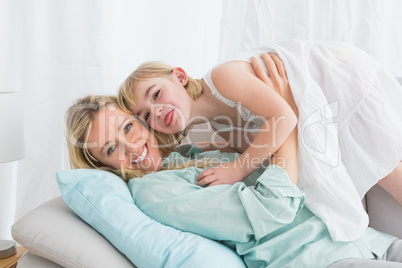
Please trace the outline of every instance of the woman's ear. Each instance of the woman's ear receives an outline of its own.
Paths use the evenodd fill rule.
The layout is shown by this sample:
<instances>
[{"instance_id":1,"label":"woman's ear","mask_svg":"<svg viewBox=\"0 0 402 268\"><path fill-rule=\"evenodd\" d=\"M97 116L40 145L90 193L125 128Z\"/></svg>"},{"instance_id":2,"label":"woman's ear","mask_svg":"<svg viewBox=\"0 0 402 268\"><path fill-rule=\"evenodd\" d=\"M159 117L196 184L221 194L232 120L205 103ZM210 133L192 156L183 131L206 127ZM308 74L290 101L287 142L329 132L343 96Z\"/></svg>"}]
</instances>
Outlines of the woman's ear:
<instances>
[{"instance_id":1,"label":"woman's ear","mask_svg":"<svg viewBox=\"0 0 402 268\"><path fill-rule=\"evenodd\" d=\"M182 86L186 86L188 82L188 77L185 71L180 67L175 67L172 72L175 78L177 78L182 85Z\"/></svg>"}]
</instances>

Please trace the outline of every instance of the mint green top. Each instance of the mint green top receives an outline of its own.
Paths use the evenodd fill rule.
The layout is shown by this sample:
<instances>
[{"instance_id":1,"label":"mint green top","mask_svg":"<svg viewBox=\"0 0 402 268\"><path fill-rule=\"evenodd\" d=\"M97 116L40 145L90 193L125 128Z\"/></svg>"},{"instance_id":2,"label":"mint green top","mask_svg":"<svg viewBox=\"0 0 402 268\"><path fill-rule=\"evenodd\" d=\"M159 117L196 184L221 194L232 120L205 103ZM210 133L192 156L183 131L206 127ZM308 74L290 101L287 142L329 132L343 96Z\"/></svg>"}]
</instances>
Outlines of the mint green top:
<instances>
[{"instance_id":1,"label":"mint green top","mask_svg":"<svg viewBox=\"0 0 402 268\"><path fill-rule=\"evenodd\" d=\"M373 253L378 256L382 256L395 238L368 227L363 236L354 242L333 242L325 224L304 206L304 196L296 186L292 184L286 172L278 166L272 166L264 170L260 169L246 179L253 181L257 178L255 185L247 186L242 182L231 185L220 185L209 187L203 187L197 186L197 177L204 170L193 167L182 170L172 170L152 173L140 178L130 179L129 186L136 205L146 214L152 218L164 224L186 232L191 232L211 239L218 240L237 251L243 258L248 267L325 267L332 263L345 258L373 258ZM234 160L236 156L232 154L223 154L218 151L201 153L199 149L193 146L188 151L180 151L189 158L199 158L204 156L215 157L221 159ZM176 151L163 161L186 161L189 160Z\"/></svg>"}]
</instances>

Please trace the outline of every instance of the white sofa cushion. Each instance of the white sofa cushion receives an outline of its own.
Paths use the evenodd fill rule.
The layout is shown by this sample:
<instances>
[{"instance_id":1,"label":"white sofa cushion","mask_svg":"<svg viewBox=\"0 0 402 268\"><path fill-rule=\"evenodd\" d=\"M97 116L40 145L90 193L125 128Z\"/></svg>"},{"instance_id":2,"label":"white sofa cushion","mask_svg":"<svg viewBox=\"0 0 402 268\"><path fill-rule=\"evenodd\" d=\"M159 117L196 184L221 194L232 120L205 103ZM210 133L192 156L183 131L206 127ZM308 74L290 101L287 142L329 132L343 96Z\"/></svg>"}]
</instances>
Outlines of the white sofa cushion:
<instances>
[{"instance_id":1,"label":"white sofa cushion","mask_svg":"<svg viewBox=\"0 0 402 268\"><path fill-rule=\"evenodd\" d=\"M12 235L15 240L34 254L50 260L64 267L80 268L85 267L128 267L136 267L116 249L102 236L90 226L80 219L65 203L60 196L40 206L24 216L12 226Z\"/></svg>"}]
</instances>

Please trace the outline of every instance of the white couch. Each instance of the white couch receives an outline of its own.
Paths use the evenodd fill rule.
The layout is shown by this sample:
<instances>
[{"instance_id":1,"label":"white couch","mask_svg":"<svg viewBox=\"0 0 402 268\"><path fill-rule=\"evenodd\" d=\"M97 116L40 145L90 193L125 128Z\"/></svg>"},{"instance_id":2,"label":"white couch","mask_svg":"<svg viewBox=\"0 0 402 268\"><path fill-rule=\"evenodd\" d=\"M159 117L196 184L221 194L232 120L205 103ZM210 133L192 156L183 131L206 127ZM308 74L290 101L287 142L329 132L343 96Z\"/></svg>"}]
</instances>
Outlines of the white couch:
<instances>
[{"instance_id":1,"label":"white couch","mask_svg":"<svg viewBox=\"0 0 402 268\"><path fill-rule=\"evenodd\" d=\"M69 209L60 196L43 204L23 217L12 226L12 235L15 240L29 250L18 262L17 268L30 268L82 267L92 267L97 268L108 267L135 267L129 260L116 249L101 235L83 221ZM380 231L402 238L402 208L382 187L375 185L362 200L370 219L370 226ZM198 137L190 136L191 141L208 140L209 132L198 131ZM402 84L402 79L397 80Z\"/></svg>"},{"instance_id":2,"label":"white couch","mask_svg":"<svg viewBox=\"0 0 402 268\"><path fill-rule=\"evenodd\" d=\"M13 225L12 230L12 234L14 239L29 250L19 261L17 268L33 268L88 267L100 268L105 267L135 267L131 262L108 242L105 238L79 218L65 203L60 196L43 204L26 215ZM402 230L401 226L402 218L402 207L379 186L374 186L367 194L363 201L370 217L370 225L380 231L386 232L402 238Z\"/></svg>"}]
</instances>

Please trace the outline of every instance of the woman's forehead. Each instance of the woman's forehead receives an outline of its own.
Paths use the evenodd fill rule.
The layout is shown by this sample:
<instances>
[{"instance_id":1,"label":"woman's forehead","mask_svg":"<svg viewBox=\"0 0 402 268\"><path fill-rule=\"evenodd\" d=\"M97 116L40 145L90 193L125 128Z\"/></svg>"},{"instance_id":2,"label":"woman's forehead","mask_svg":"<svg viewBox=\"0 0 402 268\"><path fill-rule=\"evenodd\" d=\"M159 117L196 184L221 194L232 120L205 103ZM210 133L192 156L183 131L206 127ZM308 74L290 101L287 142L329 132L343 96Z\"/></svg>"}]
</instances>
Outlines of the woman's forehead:
<instances>
[{"instance_id":1,"label":"woman's forehead","mask_svg":"<svg viewBox=\"0 0 402 268\"><path fill-rule=\"evenodd\" d=\"M130 119L131 120L135 120L136 122L136 118L130 113L124 111L117 106L113 105L109 105L98 112L94 118L93 122L92 122L95 128L117 129L123 122Z\"/></svg>"},{"instance_id":2,"label":"woman's forehead","mask_svg":"<svg viewBox=\"0 0 402 268\"><path fill-rule=\"evenodd\" d=\"M114 105L109 105L105 107L98 112L98 117L102 116L103 115L106 117L104 118L113 117L131 117L132 115L132 114L123 110L118 106L113 104Z\"/></svg>"},{"instance_id":3,"label":"woman's forehead","mask_svg":"<svg viewBox=\"0 0 402 268\"><path fill-rule=\"evenodd\" d=\"M106 142L110 140L114 140L118 139L118 133L124 126L126 122L133 122L140 123L133 115L122 110L117 106L108 105L112 107L106 107L100 110L95 116L92 122L92 126L89 134L88 141L91 142L97 142L99 147L102 147Z\"/></svg>"}]
</instances>

